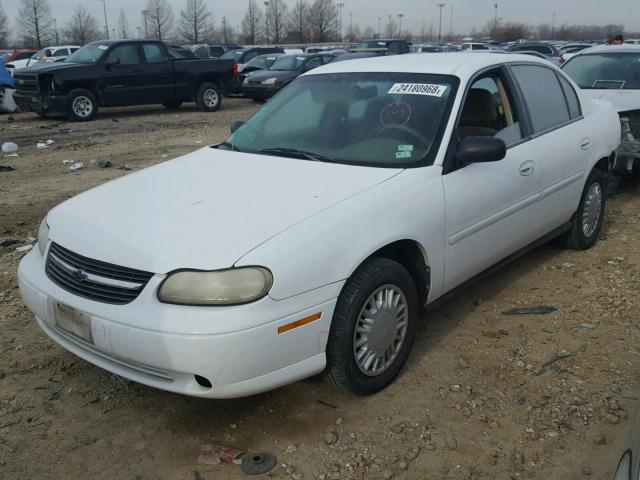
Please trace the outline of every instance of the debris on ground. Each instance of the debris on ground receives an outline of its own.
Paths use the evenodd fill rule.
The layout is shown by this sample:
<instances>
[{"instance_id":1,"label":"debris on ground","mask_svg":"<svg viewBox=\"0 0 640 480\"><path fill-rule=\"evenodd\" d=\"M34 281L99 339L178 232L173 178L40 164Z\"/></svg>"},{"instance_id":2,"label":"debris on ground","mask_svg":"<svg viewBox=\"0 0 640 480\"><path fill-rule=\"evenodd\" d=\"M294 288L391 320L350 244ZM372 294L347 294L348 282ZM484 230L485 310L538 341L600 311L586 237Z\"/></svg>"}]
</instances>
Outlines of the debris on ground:
<instances>
[{"instance_id":1,"label":"debris on ground","mask_svg":"<svg viewBox=\"0 0 640 480\"><path fill-rule=\"evenodd\" d=\"M595 325L591 323L586 323L586 322L584 323L580 323L579 326L581 328L589 329L593 329L597 327Z\"/></svg>"},{"instance_id":2,"label":"debris on ground","mask_svg":"<svg viewBox=\"0 0 640 480\"><path fill-rule=\"evenodd\" d=\"M1 149L3 153L8 154L12 154L17 152L18 150L18 145L12 142L6 142L2 144Z\"/></svg>"},{"instance_id":3,"label":"debris on ground","mask_svg":"<svg viewBox=\"0 0 640 480\"><path fill-rule=\"evenodd\" d=\"M526 315L530 314L537 315L542 315L552 313L558 311L558 308L551 306L538 306L534 307L515 308L508 310L502 312L503 315Z\"/></svg>"},{"instance_id":4,"label":"debris on ground","mask_svg":"<svg viewBox=\"0 0 640 480\"><path fill-rule=\"evenodd\" d=\"M241 465L242 472L250 476L256 476L265 474L272 470L277 464L277 458L273 455L269 453L252 453L244 456Z\"/></svg>"},{"instance_id":5,"label":"debris on ground","mask_svg":"<svg viewBox=\"0 0 640 480\"><path fill-rule=\"evenodd\" d=\"M81 162L77 162L75 163L69 167L69 170L73 171L77 171L83 168L84 168L84 164Z\"/></svg>"},{"instance_id":6,"label":"debris on ground","mask_svg":"<svg viewBox=\"0 0 640 480\"><path fill-rule=\"evenodd\" d=\"M99 167L104 168L108 168L112 167L112 162L108 160L102 160L98 162Z\"/></svg>"},{"instance_id":7,"label":"debris on ground","mask_svg":"<svg viewBox=\"0 0 640 480\"><path fill-rule=\"evenodd\" d=\"M243 462L241 458L246 453L245 451L234 447L212 444L203 444L201 447L198 462L206 465L217 465L222 462L239 464Z\"/></svg>"},{"instance_id":8,"label":"debris on ground","mask_svg":"<svg viewBox=\"0 0 640 480\"><path fill-rule=\"evenodd\" d=\"M127 171L132 170L132 167L127 164L123 164L125 165L121 165L118 169Z\"/></svg>"},{"instance_id":9,"label":"debris on ground","mask_svg":"<svg viewBox=\"0 0 640 480\"><path fill-rule=\"evenodd\" d=\"M30 251L33 247L33 245L23 245L25 246L18 247L16 248L16 252L25 252Z\"/></svg>"},{"instance_id":10,"label":"debris on ground","mask_svg":"<svg viewBox=\"0 0 640 480\"><path fill-rule=\"evenodd\" d=\"M63 160L62 163L65 164L71 164L76 163L72 160L71 160L65 159L67 160Z\"/></svg>"},{"instance_id":11,"label":"debris on ground","mask_svg":"<svg viewBox=\"0 0 640 480\"><path fill-rule=\"evenodd\" d=\"M0 172L4 172L13 171L14 169L14 167L9 165L0 165Z\"/></svg>"},{"instance_id":12,"label":"debris on ground","mask_svg":"<svg viewBox=\"0 0 640 480\"><path fill-rule=\"evenodd\" d=\"M51 139L49 139L45 141L40 141L36 143L36 147L39 149L42 149L47 148L55 143L55 141Z\"/></svg>"}]
</instances>

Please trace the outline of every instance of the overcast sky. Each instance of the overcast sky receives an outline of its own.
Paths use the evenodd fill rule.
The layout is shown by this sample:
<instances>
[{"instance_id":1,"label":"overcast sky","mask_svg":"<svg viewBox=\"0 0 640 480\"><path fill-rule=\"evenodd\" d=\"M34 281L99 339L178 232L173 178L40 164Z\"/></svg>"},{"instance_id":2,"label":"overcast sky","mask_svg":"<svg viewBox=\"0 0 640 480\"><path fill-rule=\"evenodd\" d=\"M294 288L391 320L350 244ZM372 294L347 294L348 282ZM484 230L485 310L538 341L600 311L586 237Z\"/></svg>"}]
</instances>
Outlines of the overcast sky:
<instances>
[{"instance_id":1,"label":"overcast sky","mask_svg":"<svg viewBox=\"0 0 640 480\"><path fill-rule=\"evenodd\" d=\"M453 27L455 33L467 33L474 27L479 29L493 18L495 0L336 0L346 4L342 11L343 29L347 31L350 13L353 13L353 21L363 28L369 25L377 30L378 17L382 17L382 26L390 15L403 14L402 27L418 33L424 20L429 28L432 21L436 29L438 25L438 3L443 2L447 5L443 9L443 32L448 31L451 10L454 6ZM563 23L576 24L624 24L629 31L640 31L640 2L635 0L498 0L498 16L505 21L519 21L534 24L547 22L551 24L554 10L556 14L556 26ZM48 0L60 27L68 21L75 6L81 4L97 17L101 26L105 24L101 0ZM140 12L146 4L146 0L106 0L109 28L116 27L116 20L121 7L126 11L133 34L141 18ZM218 23L224 14L235 28L240 24L246 8L247 0L207 0ZM3 7L13 26L19 10L20 0L0 0ZM184 0L169 0L177 17L184 4ZM291 7L295 0L285 0Z\"/></svg>"}]
</instances>

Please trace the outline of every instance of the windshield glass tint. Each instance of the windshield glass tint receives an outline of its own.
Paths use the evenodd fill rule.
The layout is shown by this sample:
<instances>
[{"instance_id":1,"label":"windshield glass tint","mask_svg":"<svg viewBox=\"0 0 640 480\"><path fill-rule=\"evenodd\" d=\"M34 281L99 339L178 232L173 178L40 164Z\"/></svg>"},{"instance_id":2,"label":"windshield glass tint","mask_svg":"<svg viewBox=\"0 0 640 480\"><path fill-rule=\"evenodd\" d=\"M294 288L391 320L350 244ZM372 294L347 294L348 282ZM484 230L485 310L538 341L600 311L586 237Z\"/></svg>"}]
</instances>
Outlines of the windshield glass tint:
<instances>
[{"instance_id":1,"label":"windshield glass tint","mask_svg":"<svg viewBox=\"0 0 640 480\"><path fill-rule=\"evenodd\" d=\"M90 64L96 63L102 56L108 48L106 45L93 44L89 44L81 48L67 58L67 62L72 62Z\"/></svg>"},{"instance_id":2,"label":"windshield glass tint","mask_svg":"<svg viewBox=\"0 0 640 480\"><path fill-rule=\"evenodd\" d=\"M290 56L286 55L278 58L273 64L270 68L270 70L288 71L292 71L297 70L300 66L307 58L293 55Z\"/></svg>"},{"instance_id":3,"label":"windshield glass tint","mask_svg":"<svg viewBox=\"0 0 640 480\"><path fill-rule=\"evenodd\" d=\"M299 78L272 99L229 138L231 144L240 151L259 152L265 149L291 149L315 154L340 163L400 168L430 163L435 156L447 121L458 80L452 76L394 73L344 73L307 76Z\"/></svg>"},{"instance_id":4,"label":"windshield glass tint","mask_svg":"<svg viewBox=\"0 0 640 480\"><path fill-rule=\"evenodd\" d=\"M260 68L269 68L275 61L278 58L274 56L260 56L253 59L247 63L247 66L255 67Z\"/></svg>"},{"instance_id":5,"label":"windshield glass tint","mask_svg":"<svg viewBox=\"0 0 640 480\"><path fill-rule=\"evenodd\" d=\"M582 89L640 89L640 54L634 53L612 53L610 54L595 54L579 55L570 60L563 69Z\"/></svg>"}]
</instances>

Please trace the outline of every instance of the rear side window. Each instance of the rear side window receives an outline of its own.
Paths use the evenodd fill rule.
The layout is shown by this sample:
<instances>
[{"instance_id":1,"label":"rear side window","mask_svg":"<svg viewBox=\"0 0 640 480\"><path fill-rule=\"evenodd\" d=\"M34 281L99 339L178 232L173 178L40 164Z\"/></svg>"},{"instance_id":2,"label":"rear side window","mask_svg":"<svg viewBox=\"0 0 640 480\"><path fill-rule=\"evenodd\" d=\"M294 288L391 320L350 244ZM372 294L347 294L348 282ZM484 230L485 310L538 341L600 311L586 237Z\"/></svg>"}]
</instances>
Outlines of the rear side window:
<instances>
[{"instance_id":1,"label":"rear side window","mask_svg":"<svg viewBox=\"0 0 640 480\"><path fill-rule=\"evenodd\" d=\"M535 134L552 128L569 121L570 117L565 95L559 81L554 71L546 67L531 65L518 65L511 68L521 89L530 114Z\"/></svg>"},{"instance_id":2,"label":"rear side window","mask_svg":"<svg viewBox=\"0 0 640 480\"><path fill-rule=\"evenodd\" d=\"M223 47L216 47L210 46L209 48L209 52L210 56L214 57L218 57L223 55L225 52Z\"/></svg>"},{"instance_id":3,"label":"rear side window","mask_svg":"<svg viewBox=\"0 0 640 480\"><path fill-rule=\"evenodd\" d=\"M69 54L69 53L68 49L64 48L65 49L59 49L54 52L52 56L55 57L59 57L68 56Z\"/></svg>"},{"instance_id":4,"label":"rear side window","mask_svg":"<svg viewBox=\"0 0 640 480\"><path fill-rule=\"evenodd\" d=\"M563 90L565 94L569 109L570 116L572 119L580 116L581 112L579 100L577 95L574 89L571 85L566 79L559 75L560 82Z\"/></svg>"},{"instance_id":5,"label":"rear side window","mask_svg":"<svg viewBox=\"0 0 640 480\"><path fill-rule=\"evenodd\" d=\"M144 44L143 49L144 53L147 63L164 63L166 59L163 51L159 44Z\"/></svg>"}]
</instances>

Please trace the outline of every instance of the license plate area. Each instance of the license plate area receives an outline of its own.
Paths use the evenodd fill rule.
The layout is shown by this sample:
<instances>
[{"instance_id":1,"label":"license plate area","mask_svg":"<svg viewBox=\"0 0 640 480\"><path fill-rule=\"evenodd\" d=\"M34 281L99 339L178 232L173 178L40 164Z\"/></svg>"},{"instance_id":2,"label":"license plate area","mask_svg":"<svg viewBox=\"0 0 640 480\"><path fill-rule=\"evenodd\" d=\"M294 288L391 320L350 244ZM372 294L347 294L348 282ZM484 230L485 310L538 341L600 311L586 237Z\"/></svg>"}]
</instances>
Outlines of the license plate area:
<instances>
[{"instance_id":1,"label":"license plate area","mask_svg":"<svg viewBox=\"0 0 640 480\"><path fill-rule=\"evenodd\" d=\"M68 333L86 342L93 344L93 341L90 316L65 304L58 302L54 302L54 314L56 326Z\"/></svg>"}]
</instances>

